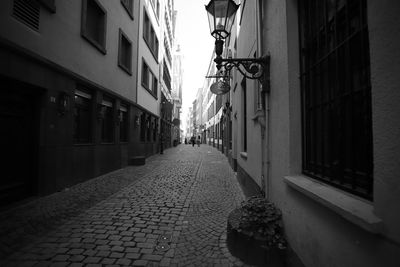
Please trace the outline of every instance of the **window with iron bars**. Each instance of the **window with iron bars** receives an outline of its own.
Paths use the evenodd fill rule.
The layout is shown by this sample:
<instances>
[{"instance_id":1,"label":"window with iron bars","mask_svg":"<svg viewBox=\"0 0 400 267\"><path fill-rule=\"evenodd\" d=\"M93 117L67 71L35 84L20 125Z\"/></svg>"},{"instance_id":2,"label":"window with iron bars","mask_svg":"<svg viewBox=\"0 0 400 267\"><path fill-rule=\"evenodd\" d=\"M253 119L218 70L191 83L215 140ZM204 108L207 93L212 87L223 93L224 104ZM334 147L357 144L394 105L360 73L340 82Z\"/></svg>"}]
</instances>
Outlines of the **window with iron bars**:
<instances>
[{"instance_id":1,"label":"window with iron bars","mask_svg":"<svg viewBox=\"0 0 400 267\"><path fill-rule=\"evenodd\" d=\"M371 97L369 47L366 0L304 0L299 2L299 15L302 109L303 173L309 176L367 199L372 200L373 186L373 180L371 108Z\"/></svg>"}]
</instances>

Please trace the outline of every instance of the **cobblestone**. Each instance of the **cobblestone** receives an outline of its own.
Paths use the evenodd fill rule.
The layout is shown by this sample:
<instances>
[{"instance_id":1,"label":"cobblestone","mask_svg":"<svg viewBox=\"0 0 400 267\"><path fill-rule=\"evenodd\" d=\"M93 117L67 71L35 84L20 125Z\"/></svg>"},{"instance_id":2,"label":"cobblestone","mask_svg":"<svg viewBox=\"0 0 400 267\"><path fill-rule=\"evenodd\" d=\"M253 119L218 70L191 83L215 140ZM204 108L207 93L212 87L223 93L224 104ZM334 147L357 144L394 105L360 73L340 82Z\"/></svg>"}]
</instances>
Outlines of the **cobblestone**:
<instances>
[{"instance_id":1,"label":"cobblestone","mask_svg":"<svg viewBox=\"0 0 400 267\"><path fill-rule=\"evenodd\" d=\"M50 196L38 199L2 212L1 217L7 216L7 222L0 222L0 266L169 266L245 266L241 261L230 255L226 247L226 222L229 212L239 205L244 196L225 156L214 148L206 145L195 147L182 145L165 151L163 155L155 155L147 159L145 166L127 167L91 180Z\"/></svg>"}]
</instances>

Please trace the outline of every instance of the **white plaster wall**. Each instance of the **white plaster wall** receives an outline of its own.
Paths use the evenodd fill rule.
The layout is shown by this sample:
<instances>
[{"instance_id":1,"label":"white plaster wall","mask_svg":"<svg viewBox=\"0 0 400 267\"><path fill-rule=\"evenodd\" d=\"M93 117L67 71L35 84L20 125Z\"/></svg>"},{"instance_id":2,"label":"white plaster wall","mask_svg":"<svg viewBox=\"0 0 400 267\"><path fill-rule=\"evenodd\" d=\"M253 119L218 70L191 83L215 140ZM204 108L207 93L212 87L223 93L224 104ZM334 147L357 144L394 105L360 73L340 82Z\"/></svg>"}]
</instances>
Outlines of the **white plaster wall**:
<instances>
[{"instance_id":1,"label":"white plaster wall","mask_svg":"<svg viewBox=\"0 0 400 267\"><path fill-rule=\"evenodd\" d=\"M162 62L161 55L161 51L164 51L163 44L163 38L161 35L160 23L163 19L165 6L164 1L160 1L160 17L158 20L155 14L152 4L149 0L140 1L140 15L138 41L139 45L138 56L139 54L139 59L137 71L137 75L138 79L137 84L137 103L156 115L160 114L161 85L162 77L162 73L160 73L160 67L159 62ZM159 47L158 60L155 59L152 53L146 43L143 37L143 29L144 7L146 10L154 30L156 34L159 41ZM143 57L149 67L153 73L157 78L159 82L158 88L157 99L154 98L142 85L141 79L142 67L142 59Z\"/></svg>"},{"instance_id":2,"label":"white plaster wall","mask_svg":"<svg viewBox=\"0 0 400 267\"><path fill-rule=\"evenodd\" d=\"M378 216L384 220L385 234L392 237L396 242L400 243L400 123L400 26L400 5L399 1L389 0L374 1L370 0L368 3L368 16L370 45L371 75L373 115L372 114L373 126L374 175L374 193L375 211Z\"/></svg>"},{"instance_id":3,"label":"white plaster wall","mask_svg":"<svg viewBox=\"0 0 400 267\"><path fill-rule=\"evenodd\" d=\"M98 0L107 12L106 47L107 52L105 56L81 36L81 15L82 1L56 1L57 12L53 14L42 8L40 14L40 27L39 32L32 30L11 16L12 12L13 0L0 1L0 36L41 56L87 79L134 101L136 100L136 75L130 76L118 66L118 51L119 29L120 27L132 42L132 72L136 74L137 48L137 16L133 21L119 1L116 5L114 1ZM134 0L134 16L138 6Z\"/></svg>"},{"instance_id":4,"label":"white plaster wall","mask_svg":"<svg viewBox=\"0 0 400 267\"><path fill-rule=\"evenodd\" d=\"M384 221L382 235L372 234L341 217L333 211L301 193L287 186L282 179L287 175L296 175L301 173L301 127L299 69L297 10L297 0L270 0L264 3L264 49L271 52L271 92L269 96L271 105L270 118L270 154L271 158L270 181L270 199L282 210L285 228L290 244L306 266L312 267L329 266L341 267L354 266L364 267L391 266L400 266L400 250L397 238L399 227L398 213L399 209L399 181L395 179L399 172L399 106L399 79L395 71L399 69L399 54L396 50L399 46L398 41L393 41L393 36L398 36L398 9L394 8L394 1L375 2L369 1L369 23L371 39L371 65L373 93L373 112L375 180L374 205L376 212Z\"/></svg>"},{"instance_id":5,"label":"white plaster wall","mask_svg":"<svg viewBox=\"0 0 400 267\"><path fill-rule=\"evenodd\" d=\"M261 131L260 126L254 118L256 109L255 107L257 92L257 87L258 83L248 78L246 82L247 111L247 125L243 125L243 102L241 83L243 77L240 73L237 76L237 88L235 93L237 112L237 142L235 143L237 146L237 159L238 163L254 180L261 187ZM239 30L237 48L237 58L248 58L253 56L257 48L257 39L255 19L255 7L256 1L246 1L242 14L243 18ZM240 154L243 150L243 127L247 127L247 160L240 156Z\"/></svg>"}]
</instances>

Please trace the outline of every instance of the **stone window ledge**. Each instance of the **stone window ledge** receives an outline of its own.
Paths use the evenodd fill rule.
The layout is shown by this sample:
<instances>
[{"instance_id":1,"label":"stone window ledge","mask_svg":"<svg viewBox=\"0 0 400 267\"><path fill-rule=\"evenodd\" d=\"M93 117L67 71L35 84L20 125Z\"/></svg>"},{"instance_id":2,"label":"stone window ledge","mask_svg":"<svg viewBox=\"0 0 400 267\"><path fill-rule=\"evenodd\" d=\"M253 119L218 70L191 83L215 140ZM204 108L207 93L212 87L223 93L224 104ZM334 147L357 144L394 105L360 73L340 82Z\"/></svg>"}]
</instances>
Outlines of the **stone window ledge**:
<instances>
[{"instance_id":1,"label":"stone window ledge","mask_svg":"<svg viewBox=\"0 0 400 267\"><path fill-rule=\"evenodd\" d=\"M240 152L240 155L242 158L247 160L248 156L247 152Z\"/></svg>"},{"instance_id":2,"label":"stone window ledge","mask_svg":"<svg viewBox=\"0 0 400 267\"><path fill-rule=\"evenodd\" d=\"M302 193L321 204L337 213L344 218L371 233L380 233L381 231L382 220L373 213L373 205L332 187L319 182L309 177L299 175L297 176L285 176L284 179L288 186Z\"/></svg>"}]
</instances>

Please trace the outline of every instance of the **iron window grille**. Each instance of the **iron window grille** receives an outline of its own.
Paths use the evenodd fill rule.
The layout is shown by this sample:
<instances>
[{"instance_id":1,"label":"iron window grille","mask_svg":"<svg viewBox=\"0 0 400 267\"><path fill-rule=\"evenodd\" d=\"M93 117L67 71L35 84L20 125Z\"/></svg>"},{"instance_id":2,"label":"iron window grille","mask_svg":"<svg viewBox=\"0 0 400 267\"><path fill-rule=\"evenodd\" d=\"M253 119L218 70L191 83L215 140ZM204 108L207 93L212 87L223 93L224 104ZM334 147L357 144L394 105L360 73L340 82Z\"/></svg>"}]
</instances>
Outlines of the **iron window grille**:
<instances>
[{"instance_id":1,"label":"iron window grille","mask_svg":"<svg viewBox=\"0 0 400 267\"><path fill-rule=\"evenodd\" d=\"M75 144L92 143L92 95L86 92L80 90L76 90L74 97L74 110L73 139Z\"/></svg>"},{"instance_id":2,"label":"iron window grille","mask_svg":"<svg viewBox=\"0 0 400 267\"><path fill-rule=\"evenodd\" d=\"M372 201L373 185L373 178L371 108L371 95L369 49L366 0L326 0L322 1L304 0L299 2L299 15L302 109L303 173L324 182Z\"/></svg>"}]
</instances>

